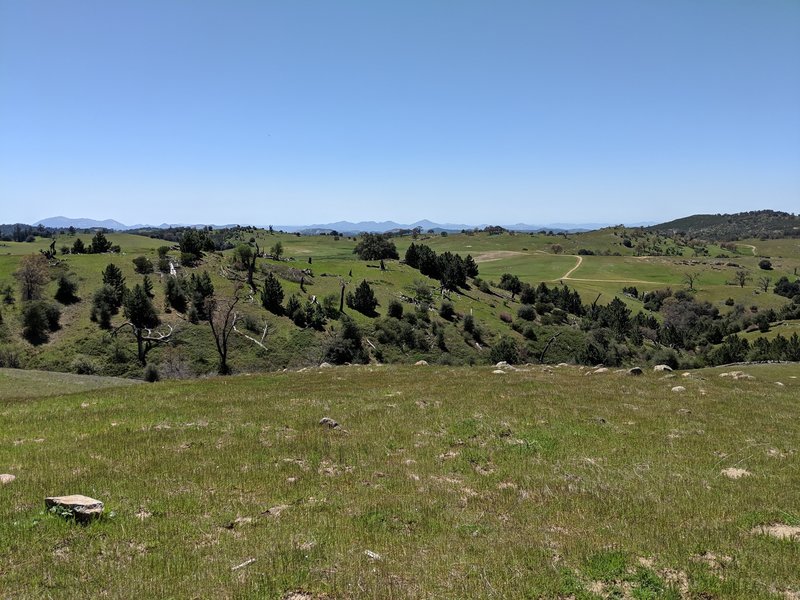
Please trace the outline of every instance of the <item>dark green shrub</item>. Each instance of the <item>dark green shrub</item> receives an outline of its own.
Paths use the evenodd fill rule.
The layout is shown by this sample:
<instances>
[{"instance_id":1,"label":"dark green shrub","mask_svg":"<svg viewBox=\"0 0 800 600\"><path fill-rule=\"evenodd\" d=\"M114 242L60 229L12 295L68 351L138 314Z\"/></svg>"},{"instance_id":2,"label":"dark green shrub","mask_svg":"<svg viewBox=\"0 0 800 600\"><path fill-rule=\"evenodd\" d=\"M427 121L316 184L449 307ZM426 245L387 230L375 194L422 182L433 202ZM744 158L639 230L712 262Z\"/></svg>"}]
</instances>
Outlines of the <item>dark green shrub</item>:
<instances>
[{"instance_id":1,"label":"dark green shrub","mask_svg":"<svg viewBox=\"0 0 800 600\"><path fill-rule=\"evenodd\" d=\"M71 372L83 375L95 375L98 371L97 367L87 356L76 356L71 363L70 368Z\"/></svg>"},{"instance_id":2,"label":"dark green shrub","mask_svg":"<svg viewBox=\"0 0 800 600\"><path fill-rule=\"evenodd\" d=\"M379 305L372 289L366 281L367 280L363 280L356 289L355 293L348 293L346 299L347 305L351 308L360 312L366 315L371 316L375 314L375 308Z\"/></svg>"},{"instance_id":3,"label":"dark green shrub","mask_svg":"<svg viewBox=\"0 0 800 600\"><path fill-rule=\"evenodd\" d=\"M451 321L455 316L455 311L453 306L451 302L444 301L441 305L439 310L439 314L444 320Z\"/></svg>"},{"instance_id":4,"label":"dark green shrub","mask_svg":"<svg viewBox=\"0 0 800 600\"><path fill-rule=\"evenodd\" d=\"M398 319L402 318L403 314L403 307L402 303L396 300L391 300L387 308L387 316L392 317Z\"/></svg>"},{"instance_id":5,"label":"dark green shrub","mask_svg":"<svg viewBox=\"0 0 800 600\"><path fill-rule=\"evenodd\" d=\"M66 305L76 303L79 299L76 294L77 290L77 284L66 276L63 274L58 277L57 290L55 295L55 299L62 304Z\"/></svg>"},{"instance_id":6,"label":"dark green shrub","mask_svg":"<svg viewBox=\"0 0 800 600\"><path fill-rule=\"evenodd\" d=\"M276 276L270 271L266 277L261 293L261 302L263 307L273 313L279 315L283 312L283 308L281 304L284 298L284 293L281 285Z\"/></svg>"},{"instance_id":7,"label":"dark green shrub","mask_svg":"<svg viewBox=\"0 0 800 600\"><path fill-rule=\"evenodd\" d=\"M472 333L475 327L475 322L474 318L472 314L469 314L464 317L463 324L463 328L465 332Z\"/></svg>"},{"instance_id":8,"label":"dark green shrub","mask_svg":"<svg viewBox=\"0 0 800 600\"><path fill-rule=\"evenodd\" d=\"M185 312L187 307L188 303L185 287L182 280L174 277L169 277L166 282L165 287L165 303L169 306L181 313Z\"/></svg>"},{"instance_id":9,"label":"dark green shrub","mask_svg":"<svg viewBox=\"0 0 800 600\"><path fill-rule=\"evenodd\" d=\"M528 321L533 321L536 317L536 311L534 307L530 305L523 305L518 309L517 316L521 319Z\"/></svg>"},{"instance_id":10,"label":"dark green shrub","mask_svg":"<svg viewBox=\"0 0 800 600\"><path fill-rule=\"evenodd\" d=\"M135 267L136 272L140 274L147 274L152 273L154 269L152 261L144 256L138 256L132 260Z\"/></svg>"},{"instance_id":11,"label":"dark green shrub","mask_svg":"<svg viewBox=\"0 0 800 600\"><path fill-rule=\"evenodd\" d=\"M160 380L160 375L158 369L152 364L148 364L144 370L144 381L151 383L156 382Z\"/></svg>"},{"instance_id":12,"label":"dark green shrub","mask_svg":"<svg viewBox=\"0 0 800 600\"><path fill-rule=\"evenodd\" d=\"M520 362L520 350L516 342L509 337L504 336L491 348L490 355L490 359L492 363L504 361L510 364L516 364Z\"/></svg>"},{"instance_id":13,"label":"dark green shrub","mask_svg":"<svg viewBox=\"0 0 800 600\"><path fill-rule=\"evenodd\" d=\"M46 302L42 301L32 301L25 304L22 310L23 337L32 344L37 345L44 343L48 340L48 332L57 330L59 326L60 310L54 305L50 305Z\"/></svg>"}]
</instances>

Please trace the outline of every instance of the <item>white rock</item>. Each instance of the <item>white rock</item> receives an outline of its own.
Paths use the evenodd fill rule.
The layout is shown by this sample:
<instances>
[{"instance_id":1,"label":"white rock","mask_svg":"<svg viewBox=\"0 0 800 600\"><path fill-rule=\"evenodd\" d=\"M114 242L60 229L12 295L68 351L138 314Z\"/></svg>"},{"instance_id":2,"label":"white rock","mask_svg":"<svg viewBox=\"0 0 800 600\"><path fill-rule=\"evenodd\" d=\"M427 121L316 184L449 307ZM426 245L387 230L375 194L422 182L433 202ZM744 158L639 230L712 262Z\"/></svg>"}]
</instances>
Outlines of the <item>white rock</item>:
<instances>
[{"instance_id":1,"label":"white rock","mask_svg":"<svg viewBox=\"0 0 800 600\"><path fill-rule=\"evenodd\" d=\"M420 360L415 363L415 366L427 366L428 364L428 362L424 360Z\"/></svg>"},{"instance_id":2,"label":"white rock","mask_svg":"<svg viewBox=\"0 0 800 600\"><path fill-rule=\"evenodd\" d=\"M505 371L498 369L492 371L493 374L505 374Z\"/></svg>"},{"instance_id":3,"label":"white rock","mask_svg":"<svg viewBox=\"0 0 800 600\"><path fill-rule=\"evenodd\" d=\"M673 392L681 393L686 391L686 388L683 386L674 386L676 387L672 387L671 390Z\"/></svg>"},{"instance_id":4,"label":"white rock","mask_svg":"<svg viewBox=\"0 0 800 600\"><path fill-rule=\"evenodd\" d=\"M63 509L73 514L77 520L87 521L98 517L103 513L104 505L101 501L82 495L67 495L69 496L51 497L45 498L45 504L47 509L58 507Z\"/></svg>"},{"instance_id":5,"label":"white rock","mask_svg":"<svg viewBox=\"0 0 800 600\"><path fill-rule=\"evenodd\" d=\"M8 484L12 482L16 479L16 476L15 476L11 474L0 474L0 484Z\"/></svg>"},{"instance_id":6,"label":"white rock","mask_svg":"<svg viewBox=\"0 0 800 600\"><path fill-rule=\"evenodd\" d=\"M673 369L669 366L665 364L658 364L660 365L656 365L653 367L653 371L660 372L668 371L672 371Z\"/></svg>"}]
</instances>

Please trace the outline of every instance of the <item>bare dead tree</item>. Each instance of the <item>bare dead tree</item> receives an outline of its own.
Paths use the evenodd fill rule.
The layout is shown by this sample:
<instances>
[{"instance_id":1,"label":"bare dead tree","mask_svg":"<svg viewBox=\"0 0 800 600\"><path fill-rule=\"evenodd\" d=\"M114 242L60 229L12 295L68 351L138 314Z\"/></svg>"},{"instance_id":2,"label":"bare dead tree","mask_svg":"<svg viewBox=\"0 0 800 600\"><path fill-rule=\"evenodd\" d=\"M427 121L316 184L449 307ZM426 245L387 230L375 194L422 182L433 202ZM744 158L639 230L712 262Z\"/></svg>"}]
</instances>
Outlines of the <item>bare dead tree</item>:
<instances>
[{"instance_id":1,"label":"bare dead tree","mask_svg":"<svg viewBox=\"0 0 800 600\"><path fill-rule=\"evenodd\" d=\"M552 336L547 343L544 348L540 356L540 364L544 364L545 357L548 350L551 345L561 334L561 331Z\"/></svg>"},{"instance_id":2,"label":"bare dead tree","mask_svg":"<svg viewBox=\"0 0 800 600\"><path fill-rule=\"evenodd\" d=\"M160 323L154 307L143 286L137 283L131 291L125 295L124 306L124 314L128 320L113 331L114 336L124 328L130 328L137 342L137 356L142 366L146 366L146 356L152 348L170 341L174 331L171 325L167 325L167 331L154 330Z\"/></svg>"},{"instance_id":3,"label":"bare dead tree","mask_svg":"<svg viewBox=\"0 0 800 600\"><path fill-rule=\"evenodd\" d=\"M161 344L170 342L174 331L172 325L167 325L167 331L159 331L144 327L138 327L129 321L117 327L111 334L114 335L123 328L130 327L131 330L137 342L137 357L142 366L146 366L146 357L151 349Z\"/></svg>"},{"instance_id":4,"label":"bare dead tree","mask_svg":"<svg viewBox=\"0 0 800 600\"><path fill-rule=\"evenodd\" d=\"M238 295L241 286L237 286L232 297L220 300L215 296L209 297L206 301L206 309L209 316L209 322L215 341L216 348L220 358L218 368L218 373L223 376L231 373L227 362L229 337L234 330L237 317L235 308L240 299Z\"/></svg>"},{"instance_id":5,"label":"bare dead tree","mask_svg":"<svg viewBox=\"0 0 800 600\"><path fill-rule=\"evenodd\" d=\"M759 288L763 290L764 293L768 292L770 284L771 284L771 278L767 276L763 276L758 279L759 284Z\"/></svg>"}]
</instances>

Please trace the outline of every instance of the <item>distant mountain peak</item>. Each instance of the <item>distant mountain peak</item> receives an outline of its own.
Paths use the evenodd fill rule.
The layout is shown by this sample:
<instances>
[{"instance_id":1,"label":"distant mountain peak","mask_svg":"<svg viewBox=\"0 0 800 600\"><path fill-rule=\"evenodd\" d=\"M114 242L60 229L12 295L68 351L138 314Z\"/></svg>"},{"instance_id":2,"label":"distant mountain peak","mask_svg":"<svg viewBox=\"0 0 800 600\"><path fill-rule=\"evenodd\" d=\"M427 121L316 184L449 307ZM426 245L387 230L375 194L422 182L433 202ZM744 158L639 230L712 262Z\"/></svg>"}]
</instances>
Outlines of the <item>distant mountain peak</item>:
<instances>
[{"instance_id":1,"label":"distant mountain peak","mask_svg":"<svg viewBox=\"0 0 800 600\"><path fill-rule=\"evenodd\" d=\"M57 216L40 220L33 224L36 226L40 225L52 228L67 228L71 226L80 229L84 229L101 228L113 230L126 230L131 228L113 219L99 220L84 218L72 218L61 216Z\"/></svg>"}]
</instances>

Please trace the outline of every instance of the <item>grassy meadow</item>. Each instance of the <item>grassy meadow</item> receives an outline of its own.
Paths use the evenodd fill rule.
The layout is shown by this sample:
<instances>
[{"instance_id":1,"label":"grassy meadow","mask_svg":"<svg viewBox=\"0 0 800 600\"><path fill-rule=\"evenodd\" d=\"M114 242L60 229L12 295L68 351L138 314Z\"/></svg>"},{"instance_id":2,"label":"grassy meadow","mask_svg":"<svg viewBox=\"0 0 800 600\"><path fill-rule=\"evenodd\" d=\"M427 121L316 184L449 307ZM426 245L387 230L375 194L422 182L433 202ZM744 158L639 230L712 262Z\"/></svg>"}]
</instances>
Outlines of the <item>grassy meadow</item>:
<instances>
[{"instance_id":1,"label":"grassy meadow","mask_svg":"<svg viewBox=\"0 0 800 600\"><path fill-rule=\"evenodd\" d=\"M760 526L800 526L800 404L800 367L794 364L741 367L752 378L719 377L727 368L665 374L648 371L641 377L574 367L468 368L359 366L110 388L54 395L47 380L31 380L29 399L0 397L0 471L17 477L0 489L0 598L364 598L704 598L789 599L800 591L800 540L780 539L758 532ZM84 527L43 512L45 495L83 493L106 502L106 518ZM318 424L326 415L341 424L335 430ZM747 472L736 480L722 473L731 468Z\"/></svg>"}]
</instances>

